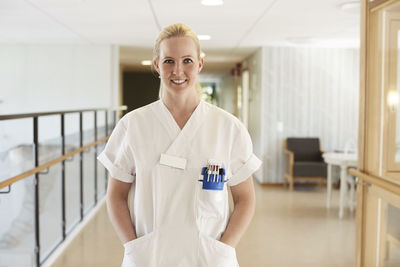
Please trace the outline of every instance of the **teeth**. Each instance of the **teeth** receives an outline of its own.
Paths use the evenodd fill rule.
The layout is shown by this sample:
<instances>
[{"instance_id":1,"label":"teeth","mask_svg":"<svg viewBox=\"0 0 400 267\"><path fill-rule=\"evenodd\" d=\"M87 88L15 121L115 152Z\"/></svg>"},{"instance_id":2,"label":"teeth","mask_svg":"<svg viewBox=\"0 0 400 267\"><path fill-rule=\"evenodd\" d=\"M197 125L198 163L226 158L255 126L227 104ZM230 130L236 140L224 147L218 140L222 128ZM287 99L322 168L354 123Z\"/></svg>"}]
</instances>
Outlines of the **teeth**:
<instances>
[{"instance_id":1,"label":"teeth","mask_svg":"<svg viewBox=\"0 0 400 267\"><path fill-rule=\"evenodd\" d=\"M180 84L186 81L184 80L171 80L175 83Z\"/></svg>"}]
</instances>

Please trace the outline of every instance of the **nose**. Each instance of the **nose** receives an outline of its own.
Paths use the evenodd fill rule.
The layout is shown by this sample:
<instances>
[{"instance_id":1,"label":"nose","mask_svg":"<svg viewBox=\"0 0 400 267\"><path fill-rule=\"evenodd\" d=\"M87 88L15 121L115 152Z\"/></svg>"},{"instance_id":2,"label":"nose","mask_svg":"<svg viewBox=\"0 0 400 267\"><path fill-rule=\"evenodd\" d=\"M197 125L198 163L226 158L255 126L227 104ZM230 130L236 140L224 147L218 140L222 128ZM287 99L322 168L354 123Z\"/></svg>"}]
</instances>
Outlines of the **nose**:
<instances>
[{"instance_id":1,"label":"nose","mask_svg":"<svg viewBox=\"0 0 400 267\"><path fill-rule=\"evenodd\" d=\"M178 62L177 62L174 67L173 74L178 75L182 74L183 70L183 68L182 63Z\"/></svg>"}]
</instances>

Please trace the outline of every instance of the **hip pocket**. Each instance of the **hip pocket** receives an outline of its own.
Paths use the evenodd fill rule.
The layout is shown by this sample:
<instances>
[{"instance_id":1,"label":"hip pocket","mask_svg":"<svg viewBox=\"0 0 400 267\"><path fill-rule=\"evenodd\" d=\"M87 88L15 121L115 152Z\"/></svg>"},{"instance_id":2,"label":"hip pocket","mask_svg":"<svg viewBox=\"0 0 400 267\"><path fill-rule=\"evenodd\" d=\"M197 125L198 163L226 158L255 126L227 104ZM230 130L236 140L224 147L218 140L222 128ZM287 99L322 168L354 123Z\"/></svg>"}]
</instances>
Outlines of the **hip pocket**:
<instances>
[{"instance_id":1,"label":"hip pocket","mask_svg":"<svg viewBox=\"0 0 400 267\"><path fill-rule=\"evenodd\" d=\"M237 261L235 248L231 247L226 244L203 234L200 234L200 257L201 267L211 266L220 267L237 267L239 266Z\"/></svg>"},{"instance_id":2,"label":"hip pocket","mask_svg":"<svg viewBox=\"0 0 400 267\"><path fill-rule=\"evenodd\" d=\"M125 251L124 252L124 257L122 267L146 267L151 266L153 252L155 240L154 239L154 232L148 234L141 237L135 239L124 244Z\"/></svg>"}]
</instances>

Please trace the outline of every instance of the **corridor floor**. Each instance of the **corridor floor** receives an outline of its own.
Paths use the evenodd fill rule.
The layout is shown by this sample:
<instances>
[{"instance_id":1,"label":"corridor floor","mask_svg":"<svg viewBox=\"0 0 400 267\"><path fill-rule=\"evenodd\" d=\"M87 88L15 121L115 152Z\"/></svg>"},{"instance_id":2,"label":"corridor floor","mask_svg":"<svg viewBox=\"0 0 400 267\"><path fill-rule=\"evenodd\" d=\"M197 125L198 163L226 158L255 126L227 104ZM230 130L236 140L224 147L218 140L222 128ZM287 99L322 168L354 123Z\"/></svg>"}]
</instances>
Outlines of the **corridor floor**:
<instances>
[{"instance_id":1,"label":"corridor floor","mask_svg":"<svg viewBox=\"0 0 400 267\"><path fill-rule=\"evenodd\" d=\"M343 219L338 219L338 190L333 190L332 207L328 210L326 206L326 189L318 186L296 187L294 192L289 192L286 188L278 187L265 187L255 183L257 202L256 213L250 226L237 248L237 255L241 267L261 267L265 266L278 267L350 267L354 266L355 244L355 216L347 209ZM109 267L120 266L123 254L123 247L120 243L108 219L105 204L83 230L71 243L52 266L57 267L78 267L105 266Z\"/></svg>"}]
</instances>

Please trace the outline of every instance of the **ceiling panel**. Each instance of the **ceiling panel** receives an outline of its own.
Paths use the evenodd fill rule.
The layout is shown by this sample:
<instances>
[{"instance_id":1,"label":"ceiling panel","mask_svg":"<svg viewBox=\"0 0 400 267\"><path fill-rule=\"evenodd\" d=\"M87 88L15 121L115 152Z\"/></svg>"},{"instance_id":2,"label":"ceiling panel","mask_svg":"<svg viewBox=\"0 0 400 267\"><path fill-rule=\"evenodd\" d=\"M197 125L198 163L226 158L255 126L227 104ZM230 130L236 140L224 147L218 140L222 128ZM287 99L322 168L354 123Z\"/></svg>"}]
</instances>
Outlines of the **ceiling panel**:
<instances>
[{"instance_id":1,"label":"ceiling panel","mask_svg":"<svg viewBox=\"0 0 400 267\"><path fill-rule=\"evenodd\" d=\"M210 7L201 5L200 0L51 0L0 0L0 44L21 43L45 44L62 43L117 44L121 45L121 60L127 63L138 64L141 60L151 58L151 49L159 31L150 6L152 2L156 18L162 27L178 22L188 24L199 34L209 34L213 39L200 42L206 55L207 68L212 69L212 65L219 66L226 64L233 65L247 57L258 47L268 45L310 45L333 46L357 46L359 42L359 11L345 12L337 7L346 0L226 0L224 6Z\"/></svg>"},{"instance_id":2,"label":"ceiling panel","mask_svg":"<svg viewBox=\"0 0 400 267\"><path fill-rule=\"evenodd\" d=\"M161 25L164 26L178 22L184 23L190 26L199 34L206 34L212 36L211 40L203 43L203 47L222 48L233 48L252 25L255 19L266 6L270 5L273 0L253 0L249 1L235 0L225 1L224 6L211 7L201 5L201 0L179 1L167 1L155 0L155 11L159 20ZM174 4L179 7L179 12L177 8L171 8Z\"/></svg>"},{"instance_id":3,"label":"ceiling panel","mask_svg":"<svg viewBox=\"0 0 400 267\"><path fill-rule=\"evenodd\" d=\"M64 0L51 1L49 0L32 0L38 7L60 20L64 24L73 29L92 42L101 44L108 43L131 45L148 45L154 41L154 36L159 32L154 22L148 2L144 0L135 1L121 0L110 1L106 0L74 0L71 4Z\"/></svg>"},{"instance_id":4,"label":"ceiling panel","mask_svg":"<svg viewBox=\"0 0 400 267\"><path fill-rule=\"evenodd\" d=\"M333 40L336 45L348 46L350 41L357 44L359 41L359 35L360 19L359 12L347 12L339 9L339 5L345 1L339 0L306 0L300 1L280 0L268 11L249 34L242 44L248 46L276 44L284 45L290 44L293 39L292 44L301 43L301 39L313 39L315 44L322 43L326 44L326 40Z\"/></svg>"},{"instance_id":5,"label":"ceiling panel","mask_svg":"<svg viewBox=\"0 0 400 267\"><path fill-rule=\"evenodd\" d=\"M2 0L0 3L0 43L5 44L16 44L31 43L35 44L40 43L80 43L85 42L77 34L61 25L30 4L20 0Z\"/></svg>"}]
</instances>

